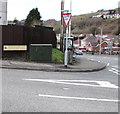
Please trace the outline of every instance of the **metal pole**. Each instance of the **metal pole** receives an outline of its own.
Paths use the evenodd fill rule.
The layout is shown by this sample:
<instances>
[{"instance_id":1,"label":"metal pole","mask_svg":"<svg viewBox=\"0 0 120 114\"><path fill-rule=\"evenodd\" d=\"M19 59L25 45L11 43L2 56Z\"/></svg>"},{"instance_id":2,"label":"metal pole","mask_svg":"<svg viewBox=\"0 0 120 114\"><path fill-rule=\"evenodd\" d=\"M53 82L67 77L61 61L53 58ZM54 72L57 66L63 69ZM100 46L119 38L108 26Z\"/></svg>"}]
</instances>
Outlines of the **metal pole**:
<instances>
[{"instance_id":1,"label":"metal pole","mask_svg":"<svg viewBox=\"0 0 120 114\"><path fill-rule=\"evenodd\" d=\"M69 51L69 56L68 61L69 59L69 64L72 64L73 59L72 61L73 57L73 50ZM69 26L69 37L71 37L71 24L72 20L70 19ZM70 9L71 17L72 19L72 0L70 0Z\"/></svg>"},{"instance_id":2,"label":"metal pole","mask_svg":"<svg viewBox=\"0 0 120 114\"><path fill-rule=\"evenodd\" d=\"M70 18L69 27L69 37L71 37L71 20ZM72 0L70 2L70 12L72 16Z\"/></svg>"},{"instance_id":3,"label":"metal pole","mask_svg":"<svg viewBox=\"0 0 120 114\"><path fill-rule=\"evenodd\" d=\"M80 45L80 40L78 36L78 49Z\"/></svg>"},{"instance_id":4,"label":"metal pole","mask_svg":"<svg viewBox=\"0 0 120 114\"><path fill-rule=\"evenodd\" d=\"M112 55L112 41L110 41L110 55Z\"/></svg>"},{"instance_id":5,"label":"metal pole","mask_svg":"<svg viewBox=\"0 0 120 114\"><path fill-rule=\"evenodd\" d=\"M101 32L100 43L100 47L99 54L101 54L102 48L101 50L102 46L101 47L102 42L103 32L102 28L100 28Z\"/></svg>"},{"instance_id":6,"label":"metal pole","mask_svg":"<svg viewBox=\"0 0 120 114\"><path fill-rule=\"evenodd\" d=\"M69 33L68 32L69 28L67 26L66 31L66 46L64 58L64 63L65 67L67 67L68 61L68 48L67 50L68 46L68 37Z\"/></svg>"}]
</instances>

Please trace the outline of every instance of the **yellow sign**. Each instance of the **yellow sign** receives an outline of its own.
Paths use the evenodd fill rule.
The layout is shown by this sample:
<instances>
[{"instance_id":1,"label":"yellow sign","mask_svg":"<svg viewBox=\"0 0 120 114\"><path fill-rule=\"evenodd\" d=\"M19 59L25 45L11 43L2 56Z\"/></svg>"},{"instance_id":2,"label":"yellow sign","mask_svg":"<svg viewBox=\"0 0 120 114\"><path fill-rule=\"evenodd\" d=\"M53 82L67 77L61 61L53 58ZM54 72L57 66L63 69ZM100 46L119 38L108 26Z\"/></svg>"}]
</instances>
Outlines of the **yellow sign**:
<instances>
[{"instance_id":1,"label":"yellow sign","mask_svg":"<svg viewBox=\"0 0 120 114\"><path fill-rule=\"evenodd\" d=\"M27 45L4 45L3 48L4 51L26 51L27 49Z\"/></svg>"}]
</instances>

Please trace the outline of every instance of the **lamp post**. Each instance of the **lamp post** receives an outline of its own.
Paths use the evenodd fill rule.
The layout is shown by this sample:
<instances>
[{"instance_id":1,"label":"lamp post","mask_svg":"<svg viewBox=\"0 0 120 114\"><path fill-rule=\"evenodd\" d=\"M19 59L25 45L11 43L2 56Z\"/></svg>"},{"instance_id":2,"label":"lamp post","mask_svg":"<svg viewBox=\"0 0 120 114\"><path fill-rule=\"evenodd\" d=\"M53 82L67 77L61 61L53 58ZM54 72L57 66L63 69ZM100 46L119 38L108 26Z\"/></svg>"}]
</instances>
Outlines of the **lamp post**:
<instances>
[{"instance_id":1,"label":"lamp post","mask_svg":"<svg viewBox=\"0 0 120 114\"><path fill-rule=\"evenodd\" d=\"M112 55L112 47L113 43L111 39L110 44L110 55Z\"/></svg>"},{"instance_id":2,"label":"lamp post","mask_svg":"<svg viewBox=\"0 0 120 114\"><path fill-rule=\"evenodd\" d=\"M101 32L100 41L100 45L99 54L101 54L102 48L101 44L102 44L103 31L102 28L99 27L99 28Z\"/></svg>"}]
</instances>

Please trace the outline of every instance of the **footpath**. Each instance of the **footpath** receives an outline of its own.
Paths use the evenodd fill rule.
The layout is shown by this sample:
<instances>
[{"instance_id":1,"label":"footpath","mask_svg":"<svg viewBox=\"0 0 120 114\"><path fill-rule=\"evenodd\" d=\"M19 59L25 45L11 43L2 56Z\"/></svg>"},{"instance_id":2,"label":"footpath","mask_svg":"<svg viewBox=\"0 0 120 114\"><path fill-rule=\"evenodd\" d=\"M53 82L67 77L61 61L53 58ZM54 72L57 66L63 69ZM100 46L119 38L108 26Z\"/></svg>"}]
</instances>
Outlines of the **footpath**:
<instances>
[{"instance_id":1,"label":"footpath","mask_svg":"<svg viewBox=\"0 0 120 114\"><path fill-rule=\"evenodd\" d=\"M9 60L0 60L0 64L1 62L2 64L0 67L0 68L9 69L14 69L29 70L41 71L54 72L91 72L98 71L102 70L106 68L106 64L97 62L98 61L94 61L83 58L79 58L78 60L78 57L75 63L76 64L70 65L68 65L67 69L66 67L65 69L64 64L60 64L48 63L44 63L28 62L21 61Z\"/></svg>"}]
</instances>

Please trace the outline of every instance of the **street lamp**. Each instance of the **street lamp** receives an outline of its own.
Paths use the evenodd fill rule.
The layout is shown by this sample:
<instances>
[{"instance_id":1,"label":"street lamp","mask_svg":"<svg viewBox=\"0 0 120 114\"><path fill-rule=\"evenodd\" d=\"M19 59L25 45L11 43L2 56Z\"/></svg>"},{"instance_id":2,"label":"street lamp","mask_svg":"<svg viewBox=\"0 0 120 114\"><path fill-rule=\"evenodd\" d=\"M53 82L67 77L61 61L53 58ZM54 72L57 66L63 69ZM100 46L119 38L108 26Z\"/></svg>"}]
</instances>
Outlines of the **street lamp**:
<instances>
[{"instance_id":1,"label":"street lamp","mask_svg":"<svg viewBox=\"0 0 120 114\"><path fill-rule=\"evenodd\" d=\"M102 42L103 32L102 28L99 27L99 28L101 32L100 41L100 45L99 54L101 54L102 48L101 46Z\"/></svg>"}]
</instances>

